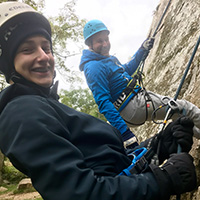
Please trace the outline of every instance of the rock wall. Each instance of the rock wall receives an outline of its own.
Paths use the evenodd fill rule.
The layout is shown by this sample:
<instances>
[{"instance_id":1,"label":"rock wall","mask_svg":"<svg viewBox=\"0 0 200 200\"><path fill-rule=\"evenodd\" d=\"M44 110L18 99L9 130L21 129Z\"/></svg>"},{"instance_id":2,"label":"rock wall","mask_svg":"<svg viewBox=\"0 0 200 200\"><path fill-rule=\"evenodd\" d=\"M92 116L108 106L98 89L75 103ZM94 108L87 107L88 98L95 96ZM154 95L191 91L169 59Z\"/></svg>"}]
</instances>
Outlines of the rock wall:
<instances>
[{"instance_id":1,"label":"rock wall","mask_svg":"<svg viewBox=\"0 0 200 200\"><path fill-rule=\"evenodd\" d=\"M200 17L200 0L172 0L171 3L156 35L154 46L145 62L144 69L145 78L144 80L144 84L147 90L150 90L159 94L174 97L181 80L198 39L200 35L200 25L199 21ZM200 108L200 44L196 53L185 81L178 98L188 100ZM159 125L149 122L148 122L141 126L132 130L140 136L138 138L142 140L157 132ZM167 4L168 4L169 0L161 0L155 12L151 27L149 33L151 35L153 34ZM200 141L194 138L194 144L191 153L195 159L195 163L198 176L198 185L200 185L200 165L199 161L200 155ZM193 192L182 195L180 199L189 200L196 200L200 199L200 189ZM175 197L171 198L175 200Z\"/></svg>"}]
</instances>

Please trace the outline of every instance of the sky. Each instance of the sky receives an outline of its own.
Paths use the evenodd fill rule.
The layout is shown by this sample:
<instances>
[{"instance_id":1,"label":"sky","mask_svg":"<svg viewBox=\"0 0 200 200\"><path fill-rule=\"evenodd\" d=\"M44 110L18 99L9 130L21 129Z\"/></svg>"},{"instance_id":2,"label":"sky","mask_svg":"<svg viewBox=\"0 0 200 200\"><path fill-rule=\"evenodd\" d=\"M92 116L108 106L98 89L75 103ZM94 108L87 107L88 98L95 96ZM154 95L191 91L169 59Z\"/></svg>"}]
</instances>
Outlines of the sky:
<instances>
[{"instance_id":1,"label":"sky","mask_svg":"<svg viewBox=\"0 0 200 200\"><path fill-rule=\"evenodd\" d=\"M110 31L110 37L111 47L110 54L115 56L119 59L121 63L126 63L131 56L135 53L142 43L147 37L153 17L153 14L160 0L76 0L75 13L79 18L88 20L97 19L101 20L107 27ZM54 1L50 0L46 0L46 11L48 16L53 15L59 12L59 8L62 8L65 3L70 0L58 0ZM78 69L81 57L81 54L74 57L66 59L66 64L68 67L73 66L75 71L79 74ZM64 81L62 75L58 74L56 78L60 80L60 87L63 89L67 89L68 84ZM87 49L87 46L83 47ZM83 73L82 75L83 79L84 79Z\"/></svg>"}]
</instances>

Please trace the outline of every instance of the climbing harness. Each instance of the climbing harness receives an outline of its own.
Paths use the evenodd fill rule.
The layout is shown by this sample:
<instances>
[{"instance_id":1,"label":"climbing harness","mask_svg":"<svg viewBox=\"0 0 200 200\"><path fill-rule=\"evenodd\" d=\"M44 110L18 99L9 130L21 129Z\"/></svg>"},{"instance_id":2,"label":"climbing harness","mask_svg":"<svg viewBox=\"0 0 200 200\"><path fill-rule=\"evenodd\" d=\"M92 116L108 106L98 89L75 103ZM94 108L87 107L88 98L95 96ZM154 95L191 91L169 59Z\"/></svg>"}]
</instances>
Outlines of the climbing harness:
<instances>
[{"instance_id":1,"label":"climbing harness","mask_svg":"<svg viewBox=\"0 0 200 200\"><path fill-rule=\"evenodd\" d=\"M143 57L141 61L137 70L132 77L133 79L128 83L126 88L125 89L121 94L117 100L113 103L116 109L120 112L127 104L128 103L127 98L128 100L131 94L131 93L135 93L134 96L142 89L145 90L143 83L144 74L143 73L143 69L145 60L148 55L148 51L147 54L143 55ZM159 27L166 13L171 2L171 0L169 0L169 1L164 11L156 28L153 34L153 37L155 37L157 33ZM148 101L151 101L150 97L148 97ZM133 97L133 96L131 97L132 99Z\"/></svg>"},{"instance_id":2,"label":"climbing harness","mask_svg":"<svg viewBox=\"0 0 200 200\"><path fill-rule=\"evenodd\" d=\"M141 60L136 72L132 75L132 77L134 81L133 82L137 83L137 87L140 86L140 90L139 91L137 89L137 93L140 91L140 92L144 92L144 96L146 105L146 116L142 122L135 124L131 122L129 122L125 120L126 123L131 125L136 126L144 124L145 122L149 117L150 109L153 109L153 116L155 116L154 109L155 111L155 107L153 102L150 96L146 91L146 90L143 83L144 75L143 71L145 60L147 57L149 52L148 52L144 54L142 60ZM118 99L114 102L115 108L120 112L125 106L129 102L126 94L125 96L123 92ZM171 0L169 0L169 1L163 13L155 30L152 37L155 37L157 33L161 23L168 9L171 2ZM135 89L134 86L132 91L136 90ZM124 103L125 101L126 103L126 104Z\"/></svg>"},{"instance_id":3,"label":"climbing harness","mask_svg":"<svg viewBox=\"0 0 200 200\"><path fill-rule=\"evenodd\" d=\"M148 92L144 89L141 88L139 92L141 93L145 93L141 96L144 98L144 108L146 109L142 112L145 112L145 116L140 118L139 118L139 116L137 117L140 119L139 122L133 122L127 121L125 118L124 121L129 125L134 126L138 126L142 125L148 120L150 120L152 115L149 114L154 112L155 109L156 111L155 107L154 102L153 102L151 97ZM131 97L133 98L136 96Z\"/></svg>"},{"instance_id":4,"label":"climbing harness","mask_svg":"<svg viewBox=\"0 0 200 200\"><path fill-rule=\"evenodd\" d=\"M144 79L143 69L145 60L148 55L148 51L147 54L143 55L143 57L138 67L137 71L133 74L132 79L127 85L127 87L123 90L121 94L118 98L113 104L118 111L121 112L123 109L128 103L130 99L134 98L135 95L142 90L145 92L145 93L144 98L145 96L146 110L146 119L142 122L139 124L133 124L129 122L126 123L129 123L131 125L140 125L144 124L148 117L148 109L151 108L155 109L153 102L147 92L143 84L143 77ZM154 38L162 21L165 15L170 4L171 0L169 0L169 1L159 22L153 34L153 36Z\"/></svg>"},{"instance_id":5,"label":"climbing harness","mask_svg":"<svg viewBox=\"0 0 200 200\"><path fill-rule=\"evenodd\" d=\"M129 176L131 176L133 174L138 174L143 172L148 166L153 155L154 155L154 151L152 149L150 150L144 147L137 149L130 154L128 155L130 156L134 157L133 158L130 166L122 171L118 176L124 175Z\"/></svg>"},{"instance_id":6,"label":"climbing harness","mask_svg":"<svg viewBox=\"0 0 200 200\"><path fill-rule=\"evenodd\" d=\"M124 120L126 123L131 125L136 126L144 124L145 122L149 117L150 109L153 109L153 115L151 116L155 116L155 111L154 113L155 108L154 104L150 96L146 90L143 83L144 76L143 69L145 60L148 55L149 52L146 53L148 54L143 55L143 57L136 71L132 76L133 80L130 81L125 89L125 91L123 91L119 97L113 104L118 111L121 112L127 104L128 104L129 100L134 98L138 92L144 92L145 103L146 107L146 116L142 122L136 123L136 124L125 120L124 118ZM161 23L168 9L171 2L171 0L169 0L169 1L163 13L155 30L153 34L153 37L155 37L157 33ZM134 95L131 94L133 93Z\"/></svg>"},{"instance_id":7,"label":"climbing harness","mask_svg":"<svg viewBox=\"0 0 200 200\"><path fill-rule=\"evenodd\" d=\"M121 94L118 98L113 104L115 107L119 112L126 106L129 101L128 99L133 98L141 89L141 88L136 82L136 80L132 79L131 79L124 90L123 90Z\"/></svg>"},{"instance_id":8,"label":"climbing harness","mask_svg":"<svg viewBox=\"0 0 200 200\"><path fill-rule=\"evenodd\" d=\"M161 105L152 112L151 120L156 124L161 124L164 122L159 122L155 121L156 113L156 112L165 107L166 107L166 111L167 110L169 106L171 109L170 115L168 116L169 120L173 114L176 113L181 113L185 115L185 109L184 109L180 112L179 108L175 100L173 100L168 97L165 97L162 99L163 103L162 105ZM167 99L167 103L164 103L164 100Z\"/></svg>"}]
</instances>

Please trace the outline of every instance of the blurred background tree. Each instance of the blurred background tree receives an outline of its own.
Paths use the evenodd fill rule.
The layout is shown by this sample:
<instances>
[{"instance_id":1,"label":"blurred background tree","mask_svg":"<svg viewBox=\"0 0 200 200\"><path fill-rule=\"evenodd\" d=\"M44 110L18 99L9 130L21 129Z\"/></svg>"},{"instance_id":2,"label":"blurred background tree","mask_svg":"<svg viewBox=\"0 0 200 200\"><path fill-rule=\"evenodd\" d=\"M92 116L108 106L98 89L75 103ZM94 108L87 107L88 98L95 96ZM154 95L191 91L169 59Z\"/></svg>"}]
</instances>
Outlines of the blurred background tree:
<instances>
[{"instance_id":1,"label":"blurred background tree","mask_svg":"<svg viewBox=\"0 0 200 200\"><path fill-rule=\"evenodd\" d=\"M60 99L60 101L64 104L69 106L70 107L75 109L75 110L89 114L102 120L106 121L105 117L101 114L99 113L97 104L96 104L92 94L90 90L88 88L84 89L80 87L78 89L70 90L71 91L61 90Z\"/></svg>"}]
</instances>

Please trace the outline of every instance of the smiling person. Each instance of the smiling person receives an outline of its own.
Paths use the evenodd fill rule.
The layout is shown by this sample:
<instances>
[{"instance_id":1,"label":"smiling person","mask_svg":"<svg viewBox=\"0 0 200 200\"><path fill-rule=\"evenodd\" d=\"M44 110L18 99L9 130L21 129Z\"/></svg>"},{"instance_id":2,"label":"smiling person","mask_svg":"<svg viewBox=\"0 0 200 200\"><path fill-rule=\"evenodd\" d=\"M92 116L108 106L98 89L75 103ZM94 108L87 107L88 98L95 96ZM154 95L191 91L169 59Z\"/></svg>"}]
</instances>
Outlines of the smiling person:
<instances>
[{"instance_id":1,"label":"smiling person","mask_svg":"<svg viewBox=\"0 0 200 200\"><path fill-rule=\"evenodd\" d=\"M132 158L124 148L121 134L112 126L98 119L86 114L78 112L59 102L54 86L54 69L55 65L52 51L51 30L48 20L28 5L17 2L0 3L0 22L0 70L10 85L0 93L0 149L10 160L16 168L31 178L33 185L45 200L121 200L139 200L143 199L152 200L169 199L170 195L183 193L194 189L196 185L196 176L192 158L188 153L192 147L193 127L193 122L186 118L182 118L168 125L162 133L162 138L159 159L161 164L165 159L169 160L161 167L146 162L142 169L128 176L122 174L132 165ZM135 150L148 147L154 155L157 150L159 134L137 146ZM181 146L183 153L176 154L178 142Z\"/></svg>"},{"instance_id":2,"label":"smiling person","mask_svg":"<svg viewBox=\"0 0 200 200\"><path fill-rule=\"evenodd\" d=\"M19 47L16 53L14 60L15 71L26 79L31 82L33 82L43 87L48 87L52 85L52 78L54 75L54 59L52 53L50 40L40 35L43 33L39 31L36 34L36 36L27 38Z\"/></svg>"},{"instance_id":3,"label":"smiling person","mask_svg":"<svg viewBox=\"0 0 200 200\"><path fill-rule=\"evenodd\" d=\"M143 124L147 121L151 121L153 112L163 104L167 105L172 99L172 98L156 94L141 87L134 75L137 71L141 60L147 56L154 43L154 38L149 38L145 40L139 49L127 63L123 64L114 56L109 53L111 45L109 39L110 32L104 23L99 20L91 20L85 24L83 32L85 43L90 49L84 49L79 67L80 71L84 71L85 76L88 86L92 92L96 103L97 103L99 110L111 124L121 132L124 142L125 148L133 148L137 143L137 138L128 127L135 127ZM177 105L172 108L175 114L171 116L173 120L184 114L190 118L195 123L194 130L195 137L200 138L200 109L196 106L189 102L184 100L176 100ZM163 107L156 112L154 116L156 120L164 120L166 113L166 107Z\"/></svg>"}]
</instances>

